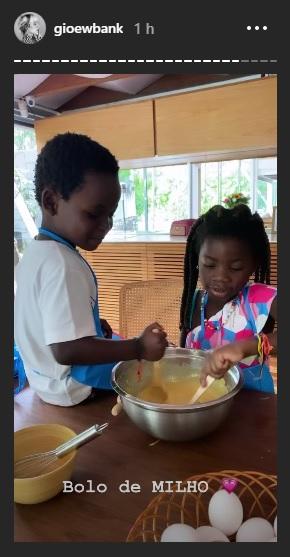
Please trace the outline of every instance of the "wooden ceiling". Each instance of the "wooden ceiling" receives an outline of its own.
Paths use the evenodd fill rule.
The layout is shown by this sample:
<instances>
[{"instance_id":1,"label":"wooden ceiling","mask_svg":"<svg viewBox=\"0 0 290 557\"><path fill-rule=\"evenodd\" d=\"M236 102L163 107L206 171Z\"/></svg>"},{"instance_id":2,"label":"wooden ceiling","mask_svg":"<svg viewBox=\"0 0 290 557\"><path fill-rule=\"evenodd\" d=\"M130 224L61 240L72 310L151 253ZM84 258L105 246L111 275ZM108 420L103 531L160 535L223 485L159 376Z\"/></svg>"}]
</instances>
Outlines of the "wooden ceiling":
<instances>
[{"instance_id":1,"label":"wooden ceiling","mask_svg":"<svg viewBox=\"0 0 290 557\"><path fill-rule=\"evenodd\" d=\"M91 74L95 77L87 77L74 74L51 74L35 87L25 94L34 97L37 105L55 109L59 112L84 108L114 102L163 93L176 90L242 77L241 74L219 74L190 73L186 74L114 74L102 76ZM26 86L29 88L29 81Z\"/></svg>"},{"instance_id":2,"label":"wooden ceiling","mask_svg":"<svg viewBox=\"0 0 290 557\"><path fill-rule=\"evenodd\" d=\"M123 100L128 100L131 98L135 98L163 93L171 91L230 79L237 76L221 74L173 74L162 76L152 83L133 94L121 92L121 91L102 88L96 85L91 86L57 109L61 111L77 109L112 102Z\"/></svg>"}]
</instances>

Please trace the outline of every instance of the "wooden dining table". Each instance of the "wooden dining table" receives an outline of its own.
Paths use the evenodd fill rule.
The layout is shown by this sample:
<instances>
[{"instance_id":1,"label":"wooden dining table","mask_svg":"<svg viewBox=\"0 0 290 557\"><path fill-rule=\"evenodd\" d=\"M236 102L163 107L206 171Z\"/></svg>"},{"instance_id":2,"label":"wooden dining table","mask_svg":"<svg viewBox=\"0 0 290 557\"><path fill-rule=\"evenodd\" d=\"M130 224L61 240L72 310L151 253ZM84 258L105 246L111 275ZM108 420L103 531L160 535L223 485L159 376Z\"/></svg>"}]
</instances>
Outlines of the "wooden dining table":
<instances>
[{"instance_id":1,"label":"wooden dining table","mask_svg":"<svg viewBox=\"0 0 290 557\"><path fill-rule=\"evenodd\" d=\"M61 493L49 501L35 505L15 504L15 514L14 529L16 542L125 542L129 531L138 516L157 493L152 492L152 481L180 481L196 474L226 470L253 471L276 474L276 436L277 430L276 395L243 390L236 396L228 417L218 430L204 438L189 442L170 442L160 441L154 444L154 439L139 429L123 411L116 418L110 414L117 397L109 391L100 391L95 399L74 407L57 407L45 403L28 387L15 397L15 430L39 423L57 423L65 425L79 432L96 423L109 422L109 426L100 437L79 449L72 478L72 485L80 490L85 486L84 492ZM105 484L108 490L104 493L98 492L100 484ZM132 492L132 484L139 484L138 492ZM120 492L120 485L126 492Z\"/></svg>"}]
</instances>

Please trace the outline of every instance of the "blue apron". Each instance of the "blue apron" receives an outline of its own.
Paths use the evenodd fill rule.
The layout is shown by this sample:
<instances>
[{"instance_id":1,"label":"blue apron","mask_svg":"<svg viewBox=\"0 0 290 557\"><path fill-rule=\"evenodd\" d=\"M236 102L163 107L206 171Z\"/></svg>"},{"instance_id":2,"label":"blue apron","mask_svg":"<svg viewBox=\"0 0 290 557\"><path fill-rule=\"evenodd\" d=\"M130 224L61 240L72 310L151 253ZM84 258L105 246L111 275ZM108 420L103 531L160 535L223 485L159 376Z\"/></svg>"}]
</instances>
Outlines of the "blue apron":
<instances>
[{"instance_id":1,"label":"blue apron","mask_svg":"<svg viewBox=\"0 0 290 557\"><path fill-rule=\"evenodd\" d=\"M253 365L249 367L245 368L240 368L244 378L244 388L249 390L253 390L271 393L273 394L275 392L274 387L274 382L270 370L268 363L264 362L263 364ZM246 305L248 314L247 314L251 324L254 335L257 335L257 331L256 324L248 298L246 298L245 305Z\"/></svg>"},{"instance_id":2,"label":"blue apron","mask_svg":"<svg viewBox=\"0 0 290 557\"><path fill-rule=\"evenodd\" d=\"M14 381L18 381L18 385L14 387L14 395L18 394L25 386L27 382L27 379L25 371L23 362L17 347L14 342Z\"/></svg>"},{"instance_id":3,"label":"blue apron","mask_svg":"<svg viewBox=\"0 0 290 557\"><path fill-rule=\"evenodd\" d=\"M112 390L111 380L112 370L117 362L112 363L89 365L72 365L70 375L73 379L81 383L95 388L102 389ZM57 234L45 228L40 227L39 233L67 246L75 252L86 264L90 270L94 279L96 290L96 300L93 309L93 315L96 331L96 336L99 338L105 338L102 329L99 315L98 298L98 289L97 280L93 270L88 263L75 248L75 246ZM113 334L111 339L120 340L119 336Z\"/></svg>"}]
</instances>

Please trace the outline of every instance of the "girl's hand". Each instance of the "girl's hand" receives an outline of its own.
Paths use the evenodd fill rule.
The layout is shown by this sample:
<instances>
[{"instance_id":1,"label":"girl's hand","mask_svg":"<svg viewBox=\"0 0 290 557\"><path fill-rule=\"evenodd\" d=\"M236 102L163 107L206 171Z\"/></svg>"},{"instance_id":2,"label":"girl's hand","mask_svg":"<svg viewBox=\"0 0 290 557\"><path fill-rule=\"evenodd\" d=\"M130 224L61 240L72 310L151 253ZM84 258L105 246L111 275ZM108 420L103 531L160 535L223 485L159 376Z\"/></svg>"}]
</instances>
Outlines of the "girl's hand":
<instances>
[{"instance_id":1,"label":"girl's hand","mask_svg":"<svg viewBox=\"0 0 290 557\"><path fill-rule=\"evenodd\" d=\"M200 378L200 382L203 387L207 386L206 385L206 380L207 374L217 379L222 378L229 369L235 364L244 358L244 354L242 348L241 343L232 343L225 346L218 348L211 353L207 354L201 373Z\"/></svg>"},{"instance_id":2,"label":"girl's hand","mask_svg":"<svg viewBox=\"0 0 290 557\"><path fill-rule=\"evenodd\" d=\"M150 361L158 361L163 357L165 350L168 345L167 339L167 335L162 326L155 322L148 326L143 332L139 338L141 345L141 358Z\"/></svg>"},{"instance_id":3,"label":"girl's hand","mask_svg":"<svg viewBox=\"0 0 290 557\"><path fill-rule=\"evenodd\" d=\"M107 339L112 339L112 336L113 332L108 322L104 319L100 319L101 327L104 334L104 337Z\"/></svg>"}]
</instances>

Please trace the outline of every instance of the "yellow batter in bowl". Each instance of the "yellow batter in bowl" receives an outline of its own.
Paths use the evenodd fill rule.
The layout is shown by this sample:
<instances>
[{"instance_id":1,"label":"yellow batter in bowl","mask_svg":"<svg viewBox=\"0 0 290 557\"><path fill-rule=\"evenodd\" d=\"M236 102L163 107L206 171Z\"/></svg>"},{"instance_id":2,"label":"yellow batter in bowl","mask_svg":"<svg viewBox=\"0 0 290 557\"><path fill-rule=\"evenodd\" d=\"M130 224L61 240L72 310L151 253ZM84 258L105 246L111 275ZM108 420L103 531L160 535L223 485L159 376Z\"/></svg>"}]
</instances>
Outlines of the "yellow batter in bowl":
<instances>
[{"instance_id":1,"label":"yellow batter in bowl","mask_svg":"<svg viewBox=\"0 0 290 557\"><path fill-rule=\"evenodd\" d=\"M159 362L154 362L153 367L152 380L146 387L141 389L136 396L140 399L149 402L165 404L179 405L184 405L189 404L193 396L200 385L199 376L191 377L183 377L186 366L183 365L182 374L180 368L176 369L177 365L172 362L172 374L163 378L162 369L162 364ZM209 402L217 399L223 396L229 392L224 379L220 379L213 382L206 392L202 394L197 403ZM175 378L170 381L170 377ZM178 378L179 373L182 376ZM169 365L167 361L167 366Z\"/></svg>"}]
</instances>

